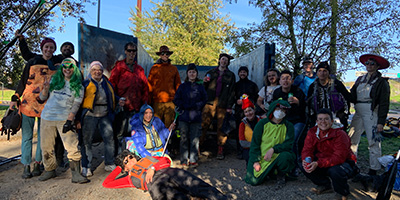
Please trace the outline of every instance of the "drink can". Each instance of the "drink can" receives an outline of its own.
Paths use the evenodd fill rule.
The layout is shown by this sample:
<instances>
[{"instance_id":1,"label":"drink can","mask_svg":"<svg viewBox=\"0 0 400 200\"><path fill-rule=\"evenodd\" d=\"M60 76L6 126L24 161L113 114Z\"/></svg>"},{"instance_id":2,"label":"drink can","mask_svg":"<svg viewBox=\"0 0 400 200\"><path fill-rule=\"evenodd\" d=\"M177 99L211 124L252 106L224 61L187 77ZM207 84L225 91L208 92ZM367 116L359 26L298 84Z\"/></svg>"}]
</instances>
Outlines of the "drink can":
<instances>
[{"instance_id":1,"label":"drink can","mask_svg":"<svg viewBox=\"0 0 400 200\"><path fill-rule=\"evenodd\" d=\"M125 101L126 101L126 98L125 97L121 97L120 100Z\"/></svg>"},{"instance_id":2,"label":"drink can","mask_svg":"<svg viewBox=\"0 0 400 200\"><path fill-rule=\"evenodd\" d=\"M311 157L306 157L305 160L307 164L306 167L308 169L310 164L312 161Z\"/></svg>"},{"instance_id":3,"label":"drink can","mask_svg":"<svg viewBox=\"0 0 400 200\"><path fill-rule=\"evenodd\" d=\"M211 75L209 74L205 75L207 76L207 81L210 81Z\"/></svg>"},{"instance_id":4,"label":"drink can","mask_svg":"<svg viewBox=\"0 0 400 200\"><path fill-rule=\"evenodd\" d=\"M293 93L289 93L288 95L288 99L289 98L293 97Z\"/></svg>"}]
</instances>

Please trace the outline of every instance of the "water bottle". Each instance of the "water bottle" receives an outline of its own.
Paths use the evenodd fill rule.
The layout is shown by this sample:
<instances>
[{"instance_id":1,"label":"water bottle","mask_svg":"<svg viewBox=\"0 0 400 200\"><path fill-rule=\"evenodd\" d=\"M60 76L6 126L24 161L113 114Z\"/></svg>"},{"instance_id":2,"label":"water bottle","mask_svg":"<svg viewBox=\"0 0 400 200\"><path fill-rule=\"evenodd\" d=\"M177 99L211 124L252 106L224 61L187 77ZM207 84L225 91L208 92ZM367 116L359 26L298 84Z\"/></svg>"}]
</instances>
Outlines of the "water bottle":
<instances>
[{"instance_id":1,"label":"water bottle","mask_svg":"<svg viewBox=\"0 0 400 200\"><path fill-rule=\"evenodd\" d=\"M306 157L305 160L307 164L306 167L308 169L311 162L312 162L312 158L310 157Z\"/></svg>"},{"instance_id":2,"label":"water bottle","mask_svg":"<svg viewBox=\"0 0 400 200\"><path fill-rule=\"evenodd\" d=\"M291 97L292 98L293 97L293 93L289 93L288 96L288 102L291 103L292 103Z\"/></svg>"}]
</instances>

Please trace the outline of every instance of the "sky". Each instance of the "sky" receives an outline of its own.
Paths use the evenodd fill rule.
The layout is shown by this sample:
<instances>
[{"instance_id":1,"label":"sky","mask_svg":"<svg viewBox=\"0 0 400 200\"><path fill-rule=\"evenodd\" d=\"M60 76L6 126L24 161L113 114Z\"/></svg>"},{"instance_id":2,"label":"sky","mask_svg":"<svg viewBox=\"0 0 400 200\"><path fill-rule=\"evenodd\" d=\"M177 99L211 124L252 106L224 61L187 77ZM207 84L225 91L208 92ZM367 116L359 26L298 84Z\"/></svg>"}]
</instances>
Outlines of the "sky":
<instances>
[{"instance_id":1,"label":"sky","mask_svg":"<svg viewBox=\"0 0 400 200\"><path fill-rule=\"evenodd\" d=\"M129 19L131 9L135 9L137 2L136 0L100 0L100 28L102 28L118 32L131 35L132 33L128 26L133 26ZM220 11L223 16L228 14L237 27L246 27L254 22L259 23L262 21L262 15L261 10L250 5L249 5L247 0L238 0L236 4L234 0L232 4L224 2L226 6L220 10ZM74 18L70 17L65 19L66 26L64 32L56 32L49 35L50 37L54 37L59 47L64 41L71 41L77 50L78 44L78 20ZM97 26L98 5L93 6L88 4L86 6L87 13L83 16L88 25ZM356 79L355 70L349 70L344 77L344 81L355 81ZM149 11L155 5L146 0L142 0L142 11L146 10ZM384 70L381 72L396 73L400 72L399 68L394 68L396 69ZM51 23L56 27L60 24L57 19ZM60 12L58 6L53 11ZM60 54L59 49L57 49L56 54ZM77 52L73 55L77 58L78 53ZM365 70L364 68L360 68L360 70ZM154 0L153 1L158 2L158 0Z\"/></svg>"}]
</instances>

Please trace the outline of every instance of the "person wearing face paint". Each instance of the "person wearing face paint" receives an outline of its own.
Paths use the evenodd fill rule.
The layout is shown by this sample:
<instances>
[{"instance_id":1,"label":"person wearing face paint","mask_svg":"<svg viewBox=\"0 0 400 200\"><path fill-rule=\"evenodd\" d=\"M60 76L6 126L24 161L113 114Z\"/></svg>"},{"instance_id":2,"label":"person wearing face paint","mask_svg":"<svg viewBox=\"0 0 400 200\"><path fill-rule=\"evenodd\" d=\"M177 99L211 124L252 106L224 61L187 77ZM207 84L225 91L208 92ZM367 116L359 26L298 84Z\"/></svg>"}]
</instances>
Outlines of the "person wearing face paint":
<instances>
[{"instance_id":1,"label":"person wearing face paint","mask_svg":"<svg viewBox=\"0 0 400 200\"><path fill-rule=\"evenodd\" d=\"M381 155L381 143L379 135L383 130L389 109L390 101L390 87L387 78L383 78L381 73L377 70L389 68L390 64L386 59L381 56L372 54L366 54L359 57L360 62L365 65L367 72L365 75L358 77L355 83L351 89L352 100L355 105L355 111L350 127L349 135L351 139L351 149L357 156L358 145L360 141L361 135L365 130L368 139L369 159L369 175L376 175L377 171L382 168L378 159Z\"/></svg>"},{"instance_id":2,"label":"person wearing face paint","mask_svg":"<svg viewBox=\"0 0 400 200\"><path fill-rule=\"evenodd\" d=\"M242 105L241 107L243 111L245 116L242 120L242 121L239 126L238 133L239 142L241 146L242 150L242 156L243 158L246 162L246 166L247 166L249 158L249 153L253 132L253 131L257 123L260 119L256 114L255 111L255 107L251 100L249 98L245 98L243 99L242 100Z\"/></svg>"},{"instance_id":3,"label":"person wearing face paint","mask_svg":"<svg viewBox=\"0 0 400 200\"><path fill-rule=\"evenodd\" d=\"M116 157L115 162L117 166L107 177L102 184L104 188L128 188L126 187L136 188L141 190L148 191L153 200L188 200L193 199L226 200L229 198L217 189L191 173L185 170L177 168L171 168L171 162L168 158L155 156L153 157L148 156L144 158L141 158L126 149Z\"/></svg>"},{"instance_id":4,"label":"person wearing face paint","mask_svg":"<svg viewBox=\"0 0 400 200\"><path fill-rule=\"evenodd\" d=\"M271 102L267 115L267 118L261 119L255 126L250 147L249 158L245 180L247 184L258 185L267 180L267 175L274 173L275 168L277 171L277 189L279 189L286 184L285 178L287 173L291 172L295 166L296 155L293 153L292 149L294 141L294 129L293 124L286 119L287 110L292 106L287 101L280 99Z\"/></svg>"},{"instance_id":5,"label":"person wearing face paint","mask_svg":"<svg viewBox=\"0 0 400 200\"><path fill-rule=\"evenodd\" d=\"M350 138L340 127L333 124L332 112L329 109L323 108L318 111L316 119L317 126L315 126L308 131L301 155L302 159L302 167L300 168L306 177L310 179L317 187L312 188L311 191L318 195L325 193L332 192L332 185L336 194L334 199L345 200L349 198L350 192L347 182L348 179L352 177L359 172L355 167L356 157L350 149ZM311 162L309 164L306 160L307 156L311 158Z\"/></svg>"},{"instance_id":6,"label":"person wearing face paint","mask_svg":"<svg viewBox=\"0 0 400 200\"><path fill-rule=\"evenodd\" d=\"M82 76L73 59L68 58L63 60L60 67L50 80L46 80L43 84L43 88L37 100L42 103L47 100L45 105L41 114L41 122L40 127L42 131L41 144L45 171L39 178L40 181L45 181L56 176L56 169L57 165L54 150L55 139L58 131L65 147L68 153L67 156L69 160L72 176L71 183L86 183L90 181L81 175L81 165L80 161L81 157L81 153L78 146L79 141L78 134L73 129L72 121L73 122L82 102L84 91L81 78Z\"/></svg>"},{"instance_id":7,"label":"person wearing face paint","mask_svg":"<svg viewBox=\"0 0 400 200\"><path fill-rule=\"evenodd\" d=\"M168 58L174 53L166 46L161 46L159 50L160 51L155 53L160 57L152 67L151 67L148 78L148 82L150 95L150 100L152 105L154 109L155 115L162 120L164 124L168 127L173 123L175 114L175 106L173 102L175 94L181 83L181 79L178 70L175 66L171 64L171 59Z\"/></svg>"},{"instance_id":8,"label":"person wearing face paint","mask_svg":"<svg viewBox=\"0 0 400 200\"><path fill-rule=\"evenodd\" d=\"M194 167L198 166L199 138L201 134L201 116L202 110L207 100L207 95L201 80L198 77L198 72L197 68L195 64L192 63L188 65L186 72L187 76L184 83L180 85L176 93L173 101L176 106L179 110L180 114L178 120L179 120L180 140L180 159L182 167Z\"/></svg>"},{"instance_id":9,"label":"person wearing face paint","mask_svg":"<svg viewBox=\"0 0 400 200\"><path fill-rule=\"evenodd\" d=\"M115 148L112 122L114 119L117 106L124 107L125 101L119 99L116 95L112 85L104 74L103 75L104 68L101 62L97 61L93 61L90 65L89 70L89 74L86 80L83 81L83 85L85 89L84 98L82 104L81 122L83 142L82 147L82 153L86 154L82 156L87 156L88 161L87 165L82 159L82 174L85 176L92 176L91 168L91 164L93 156L92 147L93 136L96 130L99 131L104 143L104 153L105 171L111 171L115 168L114 161L114 154Z\"/></svg>"},{"instance_id":10,"label":"person wearing face paint","mask_svg":"<svg viewBox=\"0 0 400 200\"><path fill-rule=\"evenodd\" d=\"M165 147L166 141L171 130L175 129L175 125L173 122L170 126L169 129L165 127L164 123L158 117L154 116L154 111L152 107L146 104L144 104L141 108L139 113L136 114L131 118L130 123L132 128L130 137L125 137L126 148L132 152L143 158L147 156L163 156L162 153ZM167 150L164 151L167 152Z\"/></svg>"},{"instance_id":11,"label":"person wearing face paint","mask_svg":"<svg viewBox=\"0 0 400 200\"><path fill-rule=\"evenodd\" d=\"M302 64L303 64L302 71L303 69L303 73L297 76L294 81L293 84L295 86L299 87L303 92L306 96L308 94L309 86L314 82L317 77L317 74L313 71L314 69L314 63L311 57L305 57Z\"/></svg>"},{"instance_id":12,"label":"person wearing face paint","mask_svg":"<svg viewBox=\"0 0 400 200\"><path fill-rule=\"evenodd\" d=\"M22 115L22 122L21 126L22 130L21 157L21 162L24 166L22 177L25 179L34 176L38 176L41 174L40 165L42 157L40 138L41 132L39 127L37 131L38 141L36 151L35 161L32 172L30 171L30 167L32 156L32 146L33 130L36 118L38 121L38 125L40 128L40 117L44 104L40 104L37 100L40 92L43 88L43 84L47 78L48 81L57 69L52 65L48 65L49 61L52 63L61 63L62 59L52 56L56 48L56 44L54 40L49 38L46 38L41 41L40 48L43 55L37 55L28 61L24 69L14 95L11 97L10 109L14 109L14 107L18 107Z\"/></svg>"}]
</instances>

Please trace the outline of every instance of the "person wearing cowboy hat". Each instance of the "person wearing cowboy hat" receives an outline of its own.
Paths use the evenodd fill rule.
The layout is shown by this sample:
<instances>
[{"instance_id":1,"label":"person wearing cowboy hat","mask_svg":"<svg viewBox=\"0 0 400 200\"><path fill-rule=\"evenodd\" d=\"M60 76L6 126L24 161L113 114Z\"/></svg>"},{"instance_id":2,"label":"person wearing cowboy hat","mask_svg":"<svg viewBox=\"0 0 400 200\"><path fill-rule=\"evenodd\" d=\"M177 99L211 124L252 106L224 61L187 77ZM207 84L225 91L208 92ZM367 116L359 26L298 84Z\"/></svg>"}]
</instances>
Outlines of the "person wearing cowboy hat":
<instances>
[{"instance_id":1,"label":"person wearing cowboy hat","mask_svg":"<svg viewBox=\"0 0 400 200\"><path fill-rule=\"evenodd\" d=\"M317 77L316 73L312 70L314 70L314 64L313 59L309 57L305 57L302 63L303 67L302 66L303 73L297 76L294 81L293 84L295 86L299 87L303 91L306 96L307 97L309 86L314 82Z\"/></svg>"},{"instance_id":2,"label":"person wearing cowboy hat","mask_svg":"<svg viewBox=\"0 0 400 200\"><path fill-rule=\"evenodd\" d=\"M177 90L181 83L181 79L178 70L175 66L171 64L171 60L169 58L173 53L167 46L163 45L156 54L160 56L160 57L152 67L150 70L148 78L148 82L150 94L150 101L152 105L156 116L162 120L168 128L173 122L175 114L175 106L173 102L174 97Z\"/></svg>"},{"instance_id":3,"label":"person wearing cowboy hat","mask_svg":"<svg viewBox=\"0 0 400 200\"><path fill-rule=\"evenodd\" d=\"M223 147L227 140L227 135L220 130L222 126L226 113L232 113L232 108L235 102L235 98L234 85L236 81L234 73L228 69L230 62L233 57L225 53L219 54L218 67L212 69L207 72L203 80L207 95L208 100L203 110L202 117L202 135L200 139L200 143L204 143L206 138L208 129L212 121L215 116L217 117L217 126L218 148L217 159L224 160L224 154Z\"/></svg>"},{"instance_id":4,"label":"person wearing cowboy hat","mask_svg":"<svg viewBox=\"0 0 400 200\"><path fill-rule=\"evenodd\" d=\"M389 68L390 64L386 59L378 55L370 54L365 54L359 57L359 61L366 66L367 74L359 77L351 89L352 100L355 105L355 111L350 127L349 135L351 139L351 149L357 156L357 151L360 140L361 134L365 131L367 135L368 143L370 168L368 174L372 175L376 175L377 170L378 170L382 167L377 158L381 157L381 143L377 136L383 131L383 129L389 109L390 99L390 87L387 78L383 78L381 73L377 70Z\"/></svg>"}]
</instances>

